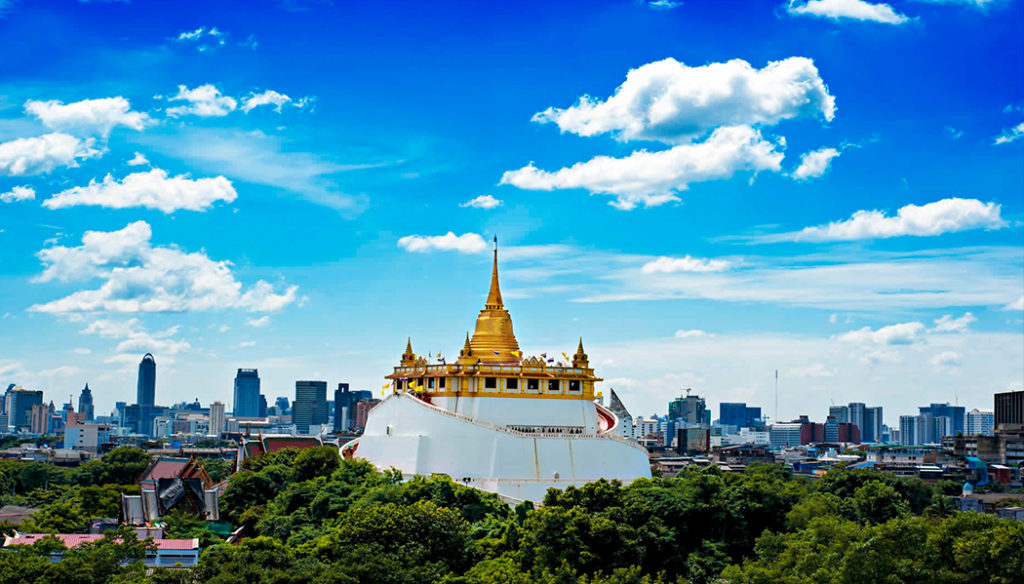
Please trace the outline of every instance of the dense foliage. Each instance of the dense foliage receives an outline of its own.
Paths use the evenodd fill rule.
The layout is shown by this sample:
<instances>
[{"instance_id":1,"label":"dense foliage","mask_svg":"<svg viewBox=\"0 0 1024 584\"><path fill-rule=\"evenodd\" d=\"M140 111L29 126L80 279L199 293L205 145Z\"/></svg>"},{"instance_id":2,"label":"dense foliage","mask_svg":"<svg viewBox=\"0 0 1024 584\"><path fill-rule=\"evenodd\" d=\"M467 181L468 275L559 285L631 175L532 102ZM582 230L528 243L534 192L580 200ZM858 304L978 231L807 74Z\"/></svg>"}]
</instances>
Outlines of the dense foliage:
<instances>
[{"instance_id":1,"label":"dense foliage","mask_svg":"<svg viewBox=\"0 0 1024 584\"><path fill-rule=\"evenodd\" d=\"M493 495L458 485L445 477L422 477L404 482L397 473L378 473L365 461L339 460L336 449L326 447L301 451L284 451L253 459L232 480L221 501L222 514L251 533L240 545L229 545L206 533L199 519L176 515L168 519L169 536L201 537L205 546L197 569L141 571L129 563L99 569L99 558L112 557L111 547L125 546L123 558L138 557L140 542L110 539L89 548L66 552L63 564L74 558L95 582L165 582L226 584L324 582L334 583L553 584L655 584L665 582L807 583L924 582L950 583L1016 583L1024 569L1024 525L990 516L953 512L939 489L918 480L873 471L836 469L820 479L799 478L779 465L752 465L744 474L722 473L717 468L689 469L676 478L639 480L627 486L605 481L548 493L542 505L511 507ZM59 567L42 561L52 543L38 543L31 549L0 554L0 582L69 582ZM47 500L48 526L56 526L69 490L104 489L113 484L86 487L65 477L56 497L42 494L48 470L26 465L16 472L0 466L0 480L17 480L23 496ZM122 480L117 468L83 469L67 473ZM96 506L105 500L102 492L89 493ZM68 523L73 525L80 509L70 509ZM119 461L131 465L134 458L125 453Z\"/></svg>"}]
</instances>

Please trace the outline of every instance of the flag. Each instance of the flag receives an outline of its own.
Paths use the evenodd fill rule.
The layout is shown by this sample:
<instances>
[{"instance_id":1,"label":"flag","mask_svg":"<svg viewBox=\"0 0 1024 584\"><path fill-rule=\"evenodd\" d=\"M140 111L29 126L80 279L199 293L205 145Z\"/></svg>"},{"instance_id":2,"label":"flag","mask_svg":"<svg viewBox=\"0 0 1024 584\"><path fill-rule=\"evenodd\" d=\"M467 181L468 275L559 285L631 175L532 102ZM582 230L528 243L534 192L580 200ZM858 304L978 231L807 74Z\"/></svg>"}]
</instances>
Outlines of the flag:
<instances>
[{"instance_id":1,"label":"flag","mask_svg":"<svg viewBox=\"0 0 1024 584\"><path fill-rule=\"evenodd\" d=\"M555 361L554 358L548 358L547 361L549 363L553 363Z\"/></svg>"},{"instance_id":2,"label":"flag","mask_svg":"<svg viewBox=\"0 0 1024 584\"><path fill-rule=\"evenodd\" d=\"M511 351L511 354L516 357L518 358L521 357L521 352L519 351Z\"/></svg>"},{"instance_id":3,"label":"flag","mask_svg":"<svg viewBox=\"0 0 1024 584\"><path fill-rule=\"evenodd\" d=\"M446 360L444 358L440 358L439 356L439 362L440 360L441 364L446 364Z\"/></svg>"},{"instance_id":4,"label":"flag","mask_svg":"<svg viewBox=\"0 0 1024 584\"><path fill-rule=\"evenodd\" d=\"M573 360L564 352L562 352L563 357L568 361L570 362Z\"/></svg>"},{"instance_id":5,"label":"flag","mask_svg":"<svg viewBox=\"0 0 1024 584\"><path fill-rule=\"evenodd\" d=\"M437 359L441 359L442 358L442 354L439 352L436 357Z\"/></svg>"},{"instance_id":6,"label":"flag","mask_svg":"<svg viewBox=\"0 0 1024 584\"><path fill-rule=\"evenodd\" d=\"M391 384L389 383L387 383L383 385L382 388L383 389L385 390L389 388Z\"/></svg>"},{"instance_id":7,"label":"flag","mask_svg":"<svg viewBox=\"0 0 1024 584\"><path fill-rule=\"evenodd\" d=\"M547 358L547 354L545 353L541 353L541 357L546 359Z\"/></svg>"}]
</instances>

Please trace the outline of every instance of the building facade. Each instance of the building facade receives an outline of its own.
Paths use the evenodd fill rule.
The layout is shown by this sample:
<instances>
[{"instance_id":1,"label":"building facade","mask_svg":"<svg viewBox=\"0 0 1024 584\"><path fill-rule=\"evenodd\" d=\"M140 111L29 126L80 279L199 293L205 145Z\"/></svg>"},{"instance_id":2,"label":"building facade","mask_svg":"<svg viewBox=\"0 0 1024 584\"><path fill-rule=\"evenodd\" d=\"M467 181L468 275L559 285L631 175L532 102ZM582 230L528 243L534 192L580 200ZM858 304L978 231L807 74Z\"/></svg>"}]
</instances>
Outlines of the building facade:
<instances>
[{"instance_id":1,"label":"building facade","mask_svg":"<svg viewBox=\"0 0 1024 584\"><path fill-rule=\"evenodd\" d=\"M997 427L1004 424L1024 425L1024 390L999 393L996 393L994 397L994 425Z\"/></svg>"},{"instance_id":2,"label":"building facade","mask_svg":"<svg viewBox=\"0 0 1024 584\"><path fill-rule=\"evenodd\" d=\"M295 390L295 398L292 405L292 422L299 434L308 434L311 430L319 432L320 426L328 423L328 412L326 396L327 381L303 380L305 381L296 381Z\"/></svg>"},{"instance_id":3,"label":"building facade","mask_svg":"<svg viewBox=\"0 0 1024 584\"><path fill-rule=\"evenodd\" d=\"M235 417L261 417L260 412L260 380L257 369L238 368L234 380L233 413Z\"/></svg>"},{"instance_id":4,"label":"building facade","mask_svg":"<svg viewBox=\"0 0 1024 584\"><path fill-rule=\"evenodd\" d=\"M155 359L152 354L146 353L140 363L138 369L137 392L137 404L143 406L151 406L155 405L156 364Z\"/></svg>"},{"instance_id":5,"label":"building facade","mask_svg":"<svg viewBox=\"0 0 1024 584\"><path fill-rule=\"evenodd\" d=\"M225 424L226 422L226 405L218 400L210 404L209 413L209 435L219 438L226 430Z\"/></svg>"},{"instance_id":6,"label":"building facade","mask_svg":"<svg viewBox=\"0 0 1024 584\"><path fill-rule=\"evenodd\" d=\"M84 414L86 420L93 420L95 417L95 413L92 393L87 383L79 395L78 412Z\"/></svg>"}]
</instances>

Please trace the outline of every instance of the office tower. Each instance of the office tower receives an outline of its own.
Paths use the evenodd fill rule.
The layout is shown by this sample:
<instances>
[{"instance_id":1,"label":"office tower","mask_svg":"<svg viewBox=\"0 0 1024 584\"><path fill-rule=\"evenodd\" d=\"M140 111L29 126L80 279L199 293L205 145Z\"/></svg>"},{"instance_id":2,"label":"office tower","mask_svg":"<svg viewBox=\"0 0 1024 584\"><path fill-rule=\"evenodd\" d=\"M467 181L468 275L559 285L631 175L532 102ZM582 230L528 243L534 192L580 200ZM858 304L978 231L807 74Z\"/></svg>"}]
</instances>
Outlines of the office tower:
<instances>
[{"instance_id":1,"label":"office tower","mask_svg":"<svg viewBox=\"0 0 1024 584\"><path fill-rule=\"evenodd\" d=\"M830 406L828 415L834 417L837 423L844 423L850 421L849 406Z\"/></svg>"},{"instance_id":2,"label":"office tower","mask_svg":"<svg viewBox=\"0 0 1024 584\"><path fill-rule=\"evenodd\" d=\"M680 396L668 404L668 408L669 412L668 419L673 421L677 420L681 420L688 426L702 425L706 427L710 427L710 412L706 407L705 400L698 396L694 395Z\"/></svg>"},{"instance_id":3,"label":"office tower","mask_svg":"<svg viewBox=\"0 0 1024 584\"><path fill-rule=\"evenodd\" d=\"M137 389L137 404L141 406L153 406L155 403L155 393L156 367L155 360L152 354L146 353L139 365Z\"/></svg>"},{"instance_id":4,"label":"office tower","mask_svg":"<svg viewBox=\"0 0 1024 584\"><path fill-rule=\"evenodd\" d=\"M225 417L226 405L218 400L210 404L209 413L209 435L219 438L221 434L225 431L226 415Z\"/></svg>"},{"instance_id":5,"label":"office tower","mask_svg":"<svg viewBox=\"0 0 1024 584\"><path fill-rule=\"evenodd\" d=\"M326 381L317 381L305 380L296 382L295 397L292 408L292 422L296 427L296 431L301 434L307 434L312 430L319 431L319 426L328 422L326 398Z\"/></svg>"},{"instance_id":6,"label":"office tower","mask_svg":"<svg viewBox=\"0 0 1024 584\"><path fill-rule=\"evenodd\" d=\"M288 398L284 396L278 396L275 401L275 405L279 411L283 415L290 413L290 404Z\"/></svg>"},{"instance_id":7,"label":"office tower","mask_svg":"<svg viewBox=\"0 0 1024 584\"><path fill-rule=\"evenodd\" d=\"M78 405L78 411L84 415L86 420L93 420L95 415L92 393L87 383L80 393Z\"/></svg>"},{"instance_id":8,"label":"office tower","mask_svg":"<svg viewBox=\"0 0 1024 584\"><path fill-rule=\"evenodd\" d=\"M864 403L851 402L848 406L849 410L849 422L857 426L863 436L864 429L865 413L866 407Z\"/></svg>"},{"instance_id":9,"label":"office tower","mask_svg":"<svg viewBox=\"0 0 1024 584\"><path fill-rule=\"evenodd\" d=\"M1024 390L994 394L994 425L998 429L1000 425L1007 424L1024 424Z\"/></svg>"},{"instance_id":10,"label":"office tower","mask_svg":"<svg viewBox=\"0 0 1024 584\"><path fill-rule=\"evenodd\" d=\"M118 422L118 426L125 426L125 410L127 406L127 403L122 401L115 402L115 407L114 414Z\"/></svg>"},{"instance_id":11,"label":"office tower","mask_svg":"<svg viewBox=\"0 0 1024 584\"><path fill-rule=\"evenodd\" d=\"M263 418L267 417L267 413L268 409L267 402L265 395L259 393L258 400L258 409L257 413L258 417Z\"/></svg>"},{"instance_id":12,"label":"office tower","mask_svg":"<svg viewBox=\"0 0 1024 584\"><path fill-rule=\"evenodd\" d=\"M929 444L936 443L935 434L935 422L933 416L929 413L925 412L916 416L916 434L917 444Z\"/></svg>"},{"instance_id":13,"label":"office tower","mask_svg":"<svg viewBox=\"0 0 1024 584\"><path fill-rule=\"evenodd\" d=\"M349 383L339 383L334 395L335 409L335 415L333 421L333 428L335 433L349 433L355 431L356 427L356 409L357 405L360 401L372 399L372 392L364 390L359 390L349 391Z\"/></svg>"},{"instance_id":14,"label":"office tower","mask_svg":"<svg viewBox=\"0 0 1024 584\"><path fill-rule=\"evenodd\" d=\"M19 386L8 389L7 395L8 421L9 425L16 430L29 430L31 423L32 408L33 406L42 404L43 392L38 390L27 390Z\"/></svg>"},{"instance_id":15,"label":"office tower","mask_svg":"<svg viewBox=\"0 0 1024 584\"><path fill-rule=\"evenodd\" d=\"M233 413L235 417L260 417L260 380L257 369L239 368L234 379L234 390Z\"/></svg>"},{"instance_id":16,"label":"office tower","mask_svg":"<svg viewBox=\"0 0 1024 584\"><path fill-rule=\"evenodd\" d=\"M32 406L30 412L30 433L40 435L46 434L49 428L49 407L40 403Z\"/></svg>"},{"instance_id":17,"label":"office tower","mask_svg":"<svg viewBox=\"0 0 1024 584\"><path fill-rule=\"evenodd\" d=\"M900 427L899 432L900 438L899 443L902 445L915 445L919 444L917 437L917 420L918 416L908 415L902 415L899 419L899 423Z\"/></svg>"},{"instance_id":18,"label":"office tower","mask_svg":"<svg viewBox=\"0 0 1024 584\"><path fill-rule=\"evenodd\" d=\"M933 403L926 407L919 407L920 414L929 414L932 418L943 417L949 417L951 422L947 430L948 434L943 435L955 435L964 431L965 427L965 407L961 406L952 406L948 403L941 404ZM932 442L941 442L942 435L933 437Z\"/></svg>"},{"instance_id":19,"label":"office tower","mask_svg":"<svg viewBox=\"0 0 1024 584\"><path fill-rule=\"evenodd\" d=\"M992 435L994 427L994 412L979 411L978 409L972 409L967 415L967 430L966 434L974 436L979 435Z\"/></svg>"},{"instance_id":20,"label":"office tower","mask_svg":"<svg viewBox=\"0 0 1024 584\"><path fill-rule=\"evenodd\" d=\"M363 400L356 403L356 409L355 426L356 430L361 432L365 428L369 412L382 400L372 398Z\"/></svg>"},{"instance_id":21,"label":"office tower","mask_svg":"<svg viewBox=\"0 0 1024 584\"><path fill-rule=\"evenodd\" d=\"M839 424L835 416L830 415L826 419L824 426L824 441L827 443L839 443Z\"/></svg>"},{"instance_id":22,"label":"office tower","mask_svg":"<svg viewBox=\"0 0 1024 584\"><path fill-rule=\"evenodd\" d=\"M860 429L862 442L871 443L878 443L882 442L882 427L883 409L880 405L879 407L868 407L863 410L863 424Z\"/></svg>"},{"instance_id":23,"label":"office tower","mask_svg":"<svg viewBox=\"0 0 1024 584\"><path fill-rule=\"evenodd\" d=\"M748 428L756 426L760 422L761 414L760 407L749 407L744 403L736 403L722 402L720 406L719 424L729 426L734 426L738 428Z\"/></svg>"}]
</instances>

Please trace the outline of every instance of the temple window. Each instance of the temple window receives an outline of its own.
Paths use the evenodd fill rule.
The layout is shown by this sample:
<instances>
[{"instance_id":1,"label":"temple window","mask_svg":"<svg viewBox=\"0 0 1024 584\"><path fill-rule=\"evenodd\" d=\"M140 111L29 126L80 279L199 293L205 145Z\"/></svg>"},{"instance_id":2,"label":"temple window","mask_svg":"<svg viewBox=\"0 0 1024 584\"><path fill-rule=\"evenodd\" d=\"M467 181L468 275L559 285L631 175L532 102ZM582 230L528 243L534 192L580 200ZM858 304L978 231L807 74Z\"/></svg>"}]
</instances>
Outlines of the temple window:
<instances>
[{"instance_id":1,"label":"temple window","mask_svg":"<svg viewBox=\"0 0 1024 584\"><path fill-rule=\"evenodd\" d=\"M435 386L435 379L433 378L428 378L427 385L428 389L433 389Z\"/></svg>"},{"instance_id":2,"label":"temple window","mask_svg":"<svg viewBox=\"0 0 1024 584\"><path fill-rule=\"evenodd\" d=\"M535 379L528 379L527 382L527 390L539 390L539 380Z\"/></svg>"},{"instance_id":3,"label":"temple window","mask_svg":"<svg viewBox=\"0 0 1024 584\"><path fill-rule=\"evenodd\" d=\"M508 378L506 381L506 389L511 390L518 390L518 379L514 378Z\"/></svg>"},{"instance_id":4,"label":"temple window","mask_svg":"<svg viewBox=\"0 0 1024 584\"><path fill-rule=\"evenodd\" d=\"M484 389L497 389L497 378L493 377L488 377L484 379Z\"/></svg>"},{"instance_id":5,"label":"temple window","mask_svg":"<svg viewBox=\"0 0 1024 584\"><path fill-rule=\"evenodd\" d=\"M570 380L569 383L569 388L568 388L570 392L579 392L580 390L580 381L578 380Z\"/></svg>"},{"instance_id":6,"label":"temple window","mask_svg":"<svg viewBox=\"0 0 1024 584\"><path fill-rule=\"evenodd\" d=\"M438 379L438 387L443 390L446 386L446 378L443 377Z\"/></svg>"},{"instance_id":7,"label":"temple window","mask_svg":"<svg viewBox=\"0 0 1024 584\"><path fill-rule=\"evenodd\" d=\"M558 380L548 380L548 391L551 393L558 393L560 390L560 385Z\"/></svg>"}]
</instances>

